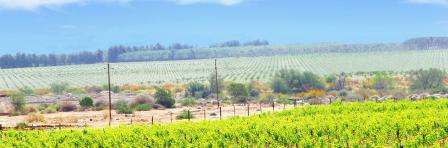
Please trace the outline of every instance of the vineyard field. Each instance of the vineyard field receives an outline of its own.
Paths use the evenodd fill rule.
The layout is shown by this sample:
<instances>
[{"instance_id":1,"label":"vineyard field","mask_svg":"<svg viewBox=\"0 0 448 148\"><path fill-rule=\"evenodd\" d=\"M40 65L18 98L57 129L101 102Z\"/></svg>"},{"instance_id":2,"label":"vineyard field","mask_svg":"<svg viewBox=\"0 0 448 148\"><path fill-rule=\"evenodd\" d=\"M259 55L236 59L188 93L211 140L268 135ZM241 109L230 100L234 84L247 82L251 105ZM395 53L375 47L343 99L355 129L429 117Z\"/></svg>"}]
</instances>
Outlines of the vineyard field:
<instances>
[{"instance_id":1,"label":"vineyard field","mask_svg":"<svg viewBox=\"0 0 448 148\"><path fill-rule=\"evenodd\" d=\"M377 103L373 102L357 103L347 103L337 102L330 105L302 107L277 113L265 113L248 117L236 117L229 119L214 121L184 122L164 125L138 125L114 127L101 129L88 128L84 129L70 129L39 131L5 131L1 133L0 146L5 147L402 147L445 147L448 134L448 99L426 100L415 102L406 101Z\"/></svg>"},{"instance_id":2,"label":"vineyard field","mask_svg":"<svg viewBox=\"0 0 448 148\"><path fill-rule=\"evenodd\" d=\"M426 50L424 51L403 51L381 52L343 53L313 53L297 55L289 55L262 57L256 57L222 58L218 59L218 69L220 74L225 80L242 81L256 80L267 81L280 69L298 69L304 71L310 71L321 75L334 73L347 72L394 71L401 72L399 71L417 70L423 68L431 68L448 69L448 50ZM121 63L112 63L111 66L112 83L119 85L128 84L148 84L157 85L165 83L183 83L191 81L206 81L211 73L214 72L214 59L202 59L200 60L164 61ZM44 67L30 68L0 69L0 90L12 90L27 86L34 88L47 88L51 83L63 81L67 82L72 86L77 86L104 85L107 81L106 64L94 64L90 65L79 65Z\"/></svg>"}]
</instances>

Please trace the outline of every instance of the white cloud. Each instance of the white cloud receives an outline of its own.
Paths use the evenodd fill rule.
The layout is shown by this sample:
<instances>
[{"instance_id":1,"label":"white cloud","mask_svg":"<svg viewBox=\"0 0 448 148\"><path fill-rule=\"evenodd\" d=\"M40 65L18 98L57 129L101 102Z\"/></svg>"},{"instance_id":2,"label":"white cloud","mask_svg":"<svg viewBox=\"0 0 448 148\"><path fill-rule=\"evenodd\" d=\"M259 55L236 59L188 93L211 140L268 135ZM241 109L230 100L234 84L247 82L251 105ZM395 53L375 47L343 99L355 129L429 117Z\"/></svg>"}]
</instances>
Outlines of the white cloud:
<instances>
[{"instance_id":1,"label":"white cloud","mask_svg":"<svg viewBox=\"0 0 448 148\"><path fill-rule=\"evenodd\" d=\"M44 7L55 7L73 4L85 4L93 2L100 2L105 3L103 2L112 3L126 3L130 1L131 0L0 0L0 8L4 9L8 9L29 10L35 10Z\"/></svg>"},{"instance_id":2,"label":"white cloud","mask_svg":"<svg viewBox=\"0 0 448 148\"><path fill-rule=\"evenodd\" d=\"M172 0L178 4L185 5L195 4L202 3L217 4L221 5L230 6L238 4L244 1L242 0Z\"/></svg>"},{"instance_id":3,"label":"white cloud","mask_svg":"<svg viewBox=\"0 0 448 148\"><path fill-rule=\"evenodd\" d=\"M419 4L430 4L441 5L448 6L448 0L409 0L409 2Z\"/></svg>"}]
</instances>

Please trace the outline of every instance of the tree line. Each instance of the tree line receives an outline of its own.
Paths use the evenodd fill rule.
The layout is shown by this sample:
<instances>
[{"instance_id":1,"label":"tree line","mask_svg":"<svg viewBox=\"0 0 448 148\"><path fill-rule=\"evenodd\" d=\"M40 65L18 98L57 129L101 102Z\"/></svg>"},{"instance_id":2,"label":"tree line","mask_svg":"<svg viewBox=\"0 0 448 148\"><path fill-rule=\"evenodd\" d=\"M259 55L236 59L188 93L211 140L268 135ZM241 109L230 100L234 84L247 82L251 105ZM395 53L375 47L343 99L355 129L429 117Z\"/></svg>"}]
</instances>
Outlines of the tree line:
<instances>
[{"instance_id":1,"label":"tree line","mask_svg":"<svg viewBox=\"0 0 448 148\"><path fill-rule=\"evenodd\" d=\"M35 54L17 53L14 55L8 54L0 56L0 68L12 68L33 67L37 67L54 66L63 65L86 64L90 64L102 62L104 61L104 51L98 50L93 52L85 51L77 53L71 54Z\"/></svg>"},{"instance_id":2,"label":"tree line","mask_svg":"<svg viewBox=\"0 0 448 148\"><path fill-rule=\"evenodd\" d=\"M121 55L128 53L135 53L147 51L162 52L168 52L174 54L177 50L181 50L197 48L197 46L188 44L178 43L174 43L170 45L164 45L157 43L143 46L130 46L120 45L112 46L106 50L87 51L83 51L78 53L66 54L45 54L25 53L7 54L0 56L0 68L4 69L7 68L37 67L54 66L64 65L85 64L91 64L105 62L121 62L126 61L120 58L120 54ZM220 43L214 44L214 46L218 47L228 47L251 46L268 45L269 43L264 40L255 40L242 43L239 41L231 41ZM127 61L141 61L137 59L132 60L126 60ZM176 60L172 56L169 60Z\"/></svg>"},{"instance_id":3,"label":"tree line","mask_svg":"<svg viewBox=\"0 0 448 148\"><path fill-rule=\"evenodd\" d=\"M0 68L42 67L47 66L69 65L78 64L89 64L105 62L124 62L147 61L183 60L230 57L241 57L264 56L278 55L287 54L286 55L322 52L358 52L381 51L406 50L413 50L417 49L421 50L430 49L444 49L448 48L448 37L426 37L424 38L418 38L410 39L400 44L333 44L325 43L308 45L288 46L265 46L271 44L265 40L256 40L244 42L234 40L210 45L209 48L199 48L193 45L178 43L171 44L166 46L159 43L142 46L128 46L122 45L112 46L106 50L84 51L78 53L66 54L28 54L22 53L0 55Z\"/></svg>"}]
</instances>

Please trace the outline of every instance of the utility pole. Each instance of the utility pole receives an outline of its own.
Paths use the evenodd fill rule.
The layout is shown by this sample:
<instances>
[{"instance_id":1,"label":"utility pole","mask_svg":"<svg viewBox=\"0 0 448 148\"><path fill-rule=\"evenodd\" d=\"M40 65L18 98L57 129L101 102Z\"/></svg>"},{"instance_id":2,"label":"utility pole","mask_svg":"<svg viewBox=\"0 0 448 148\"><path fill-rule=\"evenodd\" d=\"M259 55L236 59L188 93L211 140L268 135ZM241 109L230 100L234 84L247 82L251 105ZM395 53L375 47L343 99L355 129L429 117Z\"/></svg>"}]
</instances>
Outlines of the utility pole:
<instances>
[{"instance_id":1,"label":"utility pole","mask_svg":"<svg viewBox=\"0 0 448 148\"><path fill-rule=\"evenodd\" d=\"M217 60L215 57L215 78L216 92L216 98L218 106L219 109L220 107L219 95L219 91L218 76L217 64Z\"/></svg>"},{"instance_id":2,"label":"utility pole","mask_svg":"<svg viewBox=\"0 0 448 148\"><path fill-rule=\"evenodd\" d=\"M112 116L111 111L112 113L111 109L112 110L111 93L111 86L110 71L110 63L107 63L107 67L108 79L108 88L109 104L109 126L111 126Z\"/></svg>"}]
</instances>

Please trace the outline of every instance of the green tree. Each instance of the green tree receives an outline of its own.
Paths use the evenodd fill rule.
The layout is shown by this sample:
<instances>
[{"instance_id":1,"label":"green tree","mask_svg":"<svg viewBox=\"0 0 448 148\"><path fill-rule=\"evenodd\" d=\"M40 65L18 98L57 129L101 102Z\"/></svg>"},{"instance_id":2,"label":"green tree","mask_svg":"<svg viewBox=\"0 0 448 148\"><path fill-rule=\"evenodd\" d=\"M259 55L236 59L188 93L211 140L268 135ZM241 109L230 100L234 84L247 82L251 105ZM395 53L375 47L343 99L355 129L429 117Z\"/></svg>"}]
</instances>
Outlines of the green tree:
<instances>
[{"instance_id":1,"label":"green tree","mask_svg":"<svg viewBox=\"0 0 448 148\"><path fill-rule=\"evenodd\" d=\"M19 94L15 94L11 96L11 103L13 106L15 111L18 112L24 111L23 110L24 108L26 103L25 96L23 94L17 93Z\"/></svg>"},{"instance_id":2,"label":"green tree","mask_svg":"<svg viewBox=\"0 0 448 148\"><path fill-rule=\"evenodd\" d=\"M391 77L387 74L383 72L379 72L381 73L376 73L374 77L372 78L373 80L373 89L378 90L389 90L394 88L394 81L392 77Z\"/></svg>"},{"instance_id":3,"label":"green tree","mask_svg":"<svg viewBox=\"0 0 448 148\"><path fill-rule=\"evenodd\" d=\"M412 91L425 91L436 92L445 90L445 87L443 81L445 78L446 74L444 71L437 69L431 68L433 69L424 70L420 70L414 73L414 79L412 82L411 87L410 87Z\"/></svg>"},{"instance_id":4,"label":"green tree","mask_svg":"<svg viewBox=\"0 0 448 148\"><path fill-rule=\"evenodd\" d=\"M155 93L156 104L159 104L164 106L165 107L169 108L173 108L175 103L175 101L171 94L172 93L168 90L166 90L161 88L157 88L156 95Z\"/></svg>"},{"instance_id":5,"label":"green tree","mask_svg":"<svg viewBox=\"0 0 448 148\"><path fill-rule=\"evenodd\" d=\"M329 84L329 87L326 89L331 90L337 89L335 88L336 84L338 78L334 75L333 74L331 75L327 75L325 78L325 83Z\"/></svg>"},{"instance_id":6,"label":"green tree","mask_svg":"<svg viewBox=\"0 0 448 148\"><path fill-rule=\"evenodd\" d=\"M289 88L286 82L286 81L281 78L275 77L277 78L275 78L271 81L270 86L274 93L285 93L283 94L289 93Z\"/></svg>"},{"instance_id":7,"label":"green tree","mask_svg":"<svg viewBox=\"0 0 448 148\"><path fill-rule=\"evenodd\" d=\"M209 90L204 84L197 82L191 82L187 84L187 95L192 97L199 98L203 98L207 97L209 92L207 91Z\"/></svg>"},{"instance_id":8,"label":"green tree","mask_svg":"<svg viewBox=\"0 0 448 148\"><path fill-rule=\"evenodd\" d=\"M35 94L34 93L34 92L30 87L26 86L24 87L23 87L19 89L19 93L27 96Z\"/></svg>"},{"instance_id":9,"label":"green tree","mask_svg":"<svg viewBox=\"0 0 448 148\"><path fill-rule=\"evenodd\" d=\"M87 96L85 97L84 98L80 100L80 106L84 108L88 108L93 107L93 99L90 97Z\"/></svg>"},{"instance_id":10,"label":"green tree","mask_svg":"<svg viewBox=\"0 0 448 148\"><path fill-rule=\"evenodd\" d=\"M217 86L216 83L216 75L214 71L210 76L209 79L209 83L210 87L209 90L211 94L216 94L216 87L218 86L218 93L220 94L223 92L221 91L225 89L224 83L224 79L219 76L218 77L218 84Z\"/></svg>"},{"instance_id":11,"label":"green tree","mask_svg":"<svg viewBox=\"0 0 448 148\"><path fill-rule=\"evenodd\" d=\"M280 70L278 74L274 77L271 83L271 87L274 91L276 93L297 93L306 92L310 90L319 90L324 89L324 85L319 76L313 73L309 72L303 72L303 73L297 70Z\"/></svg>"},{"instance_id":12,"label":"green tree","mask_svg":"<svg viewBox=\"0 0 448 148\"><path fill-rule=\"evenodd\" d=\"M227 92L234 98L236 102L242 102L247 103L248 101L248 95L249 97L248 89L244 84L240 83L231 83L227 88Z\"/></svg>"},{"instance_id":13,"label":"green tree","mask_svg":"<svg viewBox=\"0 0 448 148\"><path fill-rule=\"evenodd\" d=\"M50 90L55 94L60 95L64 93L65 91L66 90L67 90L69 86L68 83L64 82L57 82L50 84Z\"/></svg>"},{"instance_id":14,"label":"green tree","mask_svg":"<svg viewBox=\"0 0 448 148\"><path fill-rule=\"evenodd\" d=\"M259 97L260 93L261 93L261 89L258 87L257 83L258 82L253 80L249 83L248 88L250 98L251 97Z\"/></svg>"}]
</instances>

